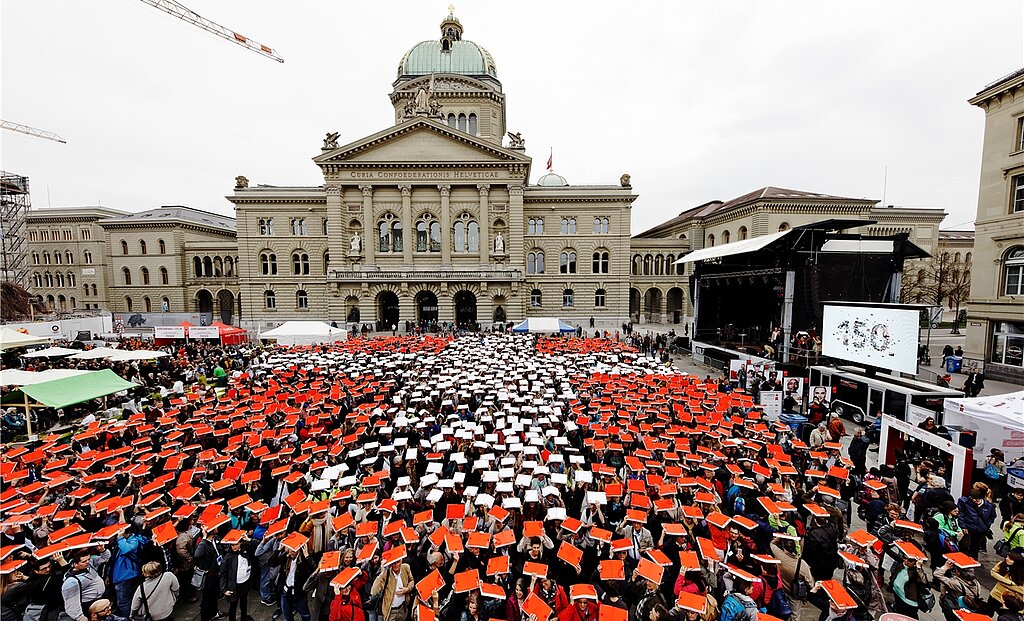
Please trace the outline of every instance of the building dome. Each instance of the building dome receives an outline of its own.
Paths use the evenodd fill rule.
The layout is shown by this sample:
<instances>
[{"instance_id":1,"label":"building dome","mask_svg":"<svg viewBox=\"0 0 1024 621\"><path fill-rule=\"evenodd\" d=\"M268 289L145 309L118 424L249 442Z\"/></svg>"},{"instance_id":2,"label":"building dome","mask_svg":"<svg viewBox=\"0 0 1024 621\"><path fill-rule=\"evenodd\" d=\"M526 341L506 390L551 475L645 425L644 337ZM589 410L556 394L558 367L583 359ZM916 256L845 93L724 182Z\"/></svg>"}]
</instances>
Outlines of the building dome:
<instances>
[{"instance_id":1,"label":"building dome","mask_svg":"<svg viewBox=\"0 0 1024 621\"><path fill-rule=\"evenodd\" d=\"M553 172L549 172L542 176L537 182L537 186L552 187L566 187L570 185L565 178Z\"/></svg>"},{"instance_id":2,"label":"building dome","mask_svg":"<svg viewBox=\"0 0 1024 621\"><path fill-rule=\"evenodd\" d=\"M496 65L493 58L487 50L474 42L462 39L463 28L459 20L451 13L440 23L442 36L439 40L419 42L401 58L398 70L398 76L411 75L426 75L434 73L445 73L472 76L490 76L497 79Z\"/></svg>"}]
</instances>

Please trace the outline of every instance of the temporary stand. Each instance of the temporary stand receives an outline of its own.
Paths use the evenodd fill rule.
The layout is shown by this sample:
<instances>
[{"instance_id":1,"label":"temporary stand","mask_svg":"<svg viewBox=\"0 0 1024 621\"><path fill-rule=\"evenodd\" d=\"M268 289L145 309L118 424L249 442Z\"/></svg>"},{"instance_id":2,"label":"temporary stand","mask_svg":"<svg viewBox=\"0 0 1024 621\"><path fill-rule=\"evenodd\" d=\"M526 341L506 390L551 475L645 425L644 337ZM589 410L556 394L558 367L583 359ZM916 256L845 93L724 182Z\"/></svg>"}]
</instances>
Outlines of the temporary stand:
<instances>
[{"instance_id":1,"label":"temporary stand","mask_svg":"<svg viewBox=\"0 0 1024 621\"><path fill-rule=\"evenodd\" d=\"M905 437L910 437L936 448L953 456L953 470L949 481L951 494L958 496L968 493L971 483L968 468L968 464L973 468L974 461L972 449L964 447L942 437L884 413L882 417L879 454L881 463L895 463L895 450L903 445Z\"/></svg>"}]
</instances>

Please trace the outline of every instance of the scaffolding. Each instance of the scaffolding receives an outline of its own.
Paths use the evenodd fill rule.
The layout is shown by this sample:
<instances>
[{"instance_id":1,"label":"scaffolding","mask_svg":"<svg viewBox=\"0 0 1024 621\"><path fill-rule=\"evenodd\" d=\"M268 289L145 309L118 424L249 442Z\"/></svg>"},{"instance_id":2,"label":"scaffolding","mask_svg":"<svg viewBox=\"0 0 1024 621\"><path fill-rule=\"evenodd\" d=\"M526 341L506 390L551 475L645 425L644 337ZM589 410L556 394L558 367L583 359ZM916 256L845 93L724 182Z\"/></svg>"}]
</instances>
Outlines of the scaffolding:
<instances>
[{"instance_id":1,"label":"scaffolding","mask_svg":"<svg viewBox=\"0 0 1024 621\"><path fill-rule=\"evenodd\" d=\"M0 171L0 282L9 282L17 284L26 289L30 288L28 276L29 269L27 235L27 214L31 206L28 177Z\"/></svg>"}]
</instances>

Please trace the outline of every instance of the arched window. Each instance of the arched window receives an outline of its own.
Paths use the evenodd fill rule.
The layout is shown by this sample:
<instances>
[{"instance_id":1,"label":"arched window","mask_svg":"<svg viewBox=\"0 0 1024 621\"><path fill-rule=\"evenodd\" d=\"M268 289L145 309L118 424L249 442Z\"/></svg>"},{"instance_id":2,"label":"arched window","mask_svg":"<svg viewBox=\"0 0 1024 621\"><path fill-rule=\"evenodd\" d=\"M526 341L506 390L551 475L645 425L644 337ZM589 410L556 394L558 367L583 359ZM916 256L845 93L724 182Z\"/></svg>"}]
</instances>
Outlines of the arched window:
<instances>
[{"instance_id":1,"label":"arched window","mask_svg":"<svg viewBox=\"0 0 1024 621\"><path fill-rule=\"evenodd\" d=\"M91 292L93 296L97 296L98 294L97 284L91 284Z\"/></svg>"},{"instance_id":2,"label":"arched window","mask_svg":"<svg viewBox=\"0 0 1024 621\"><path fill-rule=\"evenodd\" d=\"M291 221L292 234L295 236L303 236L307 234L307 229L306 220L303 218L292 218Z\"/></svg>"},{"instance_id":3,"label":"arched window","mask_svg":"<svg viewBox=\"0 0 1024 621\"><path fill-rule=\"evenodd\" d=\"M194 277L201 277L203 273L202 259L196 255L193 259L193 267Z\"/></svg>"},{"instance_id":4,"label":"arched window","mask_svg":"<svg viewBox=\"0 0 1024 621\"><path fill-rule=\"evenodd\" d=\"M160 267L160 275L161 285L169 285L169 275L168 270L164 267Z\"/></svg>"},{"instance_id":5,"label":"arched window","mask_svg":"<svg viewBox=\"0 0 1024 621\"><path fill-rule=\"evenodd\" d=\"M572 217L563 217L561 220L561 234L565 235L576 234L577 230L577 225L576 218Z\"/></svg>"},{"instance_id":6,"label":"arched window","mask_svg":"<svg viewBox=\"0 0 1024 621\"><path fill-rule=\"evenodd\" d=\"M467 127L467 118L465 114L461 113L458 116L458 129L461 131L466 132L468 128Z\"/></svg>"},{"instance_id":7,"label":"arched window","mask_svg":"<svg viewBox=\"0 0 1024 621\"><path fill-rule=\"evenodd\" d=\"M203 258L203 274L206 278L214 275L213 264L212 258L208 256Z\"/></svg>"},{"instance_id":8,"label":"arched window","mask_svg":"<svg viewBox=\"0 0 1024 621\"><path fill-rule=\"evenodd\" d=\"M632 275L640 275L641 271L641 257L638 255L634 255L632 259L632 263L631 272Z\"/></svg>"},{"instance_id":9,"label":"arched window","mask_svg":"<svg viewBox=\"0 0 1024 621\"><path fill-rule=\"evenodd\" d=\"M43 256L42 254L43 260L43 264L49 265L51 262L51 258L49 253L44 251Z\"/></svg>"},{"instance_id":10,"label":"arched window","mask_svg":"<svg viewBox=\"0 0 1024 621\"><path fill-rule=\"evenodd\" d=\"M400 222L396 216L391 213L386 213L378 222L378 248L380 252L394 252L401 251L401 239L395 240L394 233L401 236L401 229ZM397 229L394 228L395 223L399 225Z\"/></svg>"},{"instance_id":11,"label":"arched window","mask_svg":"<svg viewBox=\"0 0 1024 621\"><path fill-rule=\"evenodd\" d=\"M70 270L67 274L67 286L72 287L77 287L76 277L75 273Z\"/></svg>"},{"instance_id":12,"label":"arched window","mask_svg":"<svg viewBox=\"0 0 1024 621\"><path fill-rule=\"evenodd\" d=\"M1004 295L1013 296L1024 295L1024 247L1018 247L1013 248L1005 255L1004 266Z\"/></svg>"},{"instance_id":13,"label":"arched window","mask_svg":"<svg viewBox=\"0 0 1024 621\"><path fill-rule=\"evenodd\" d=\"M127 255L129 254L128 245L127 241L125 240L121 240L120 244L121 244L122 255Z\"/></svg>"},{"instance_id":14,"label":"arched window","mask_svg":"<svg viewBox=\"0 0 1024 621\"><path fill-rule=\"evenodd\" d=\"M788 230L790 226L788 222L784 222L779 225L778 230L780 232Z\"/></svg>"},{"instance_id":15,"label":"arched window","mask_svg":"<svg viewBox=\"0 0 1024 621\"><path fill-rule=\"evenodd\" d=\"M93 257L91 251L87 250L83 252L83 259L85 264L92 264L93 262Z\"/></svg>"},{"instance_id":16,"label":"arched window","mask_svg":"<svg viewBox=\"0 0 1024 621\"><path fill-rule=\"evenodd\" d=\"M38 252L33 251L31 254L31 260L33 265L39 265L40 263L40 256Z\"/></svg>"},{"instance_id":17,"label":"arched window","mask_svg":"<svg viewBox=\"0 0 1024 621\"><path fill-rule=\"evenodd\" d=\"M593 233L596 234L605 234L609 233L610 227L610 221L608 217L599 216L594 218Z\"/></svg>"},{"instance_id":18,"label":"arched window","mask_svg":"<svg viewBox=\"0 0 1024 621\"><path fill-rule=\"evenodd\" d=\"M219 278L223 276L223 262L222 258L218 256L213 258L213 271L212 275Z\"/></svg>"},{"instance_id":19,"label":"arched window","mask_svg":"<svg viewBox=\"0 0 1024 621\"><path fill-rule=\"evenodd\" d=\"M472 135L476 136L478 132L477 129L477 116L474 112L468 115L468 132Z\"/></svg>"},{"instance_id":20,"label":"arched window","mask_svg":"<svg viewBox=\"0 0 1024 621\"><path fill-rule=\"evenodd\" d=\"M59 310L63 311L67 311L67 301L65 296L62 294L58 296L58 306Z\"/></svg>"},{"instance_id":21,"label":"arched window","mask_svg":"<svg viewBox=\"0 0 1024 621\"><path fill-rule=\"evenodd\" d=\"M741 226L738 231L738 240L746 240L748 237L748 230L746 226Z\"/></svg>"},{"instance_id":22,"label":"arched window","mask_svg":"<svg viewBox=\"0 0 1024 621\"><path fill-rule=\"evenodd\" d=\"M264 293L264 304L266 309L276 309L276 296L274 291L270 290L266 290Z\"/></svg>"},{"instance_id":23,"label":"arched window","mask_svg":"<svg viewBox=\"0 0 1024 621\"><path fill-rule=\"evenodd\" d=\"M527 235L542 235L544 232L544 220L541 218L531 218L528 220L528 224Z\"/></svg>"},{"instance_id":24,"label":"arched window","mask_svg":"<svg viewBox=\"0 0 1024 621\"><path fill-rule=\"evenodd\" d=\"M293 271L293 275L306 275L310 274L309 257L307 253L298 251L292 254Z\"/></svg>"},{"instance_id":25,"label":"arched window","mask_svg":"<svg viewBox=\"0 0 1024 621\"><path fill-rule=\"evenodd\" d=\"M58 265L62 264L62 257L60 252L56 251L53 256L53 260L54 264Z\"/></svg>"},{"instance_id":26,"label":"arched window","mask_svg":"<svg viewBox=\"0 0 1024 621\"><path fill-rule=\"evenodd\" d=\"M328 252L325 252L323 256L323 274L327 274L329 270L330 260L330 256Z\"/></svg>"},{"instance_id":27,"label":"arched window","mask_svg":"<svg viewBox=\"0 0 1024 621\"><path fill-rule=\"evenodd\" d=\"M440 252L441 248L441 229L440 224L434 216L426 212L416 224L416 252Z\"/></svg>"},{"instance_id":28,"label":"arched window","mask_svg":"<svg viewBox=\"0 0 1024 621\"><path fill-rule=\"evenodd\" d=\"M161 312L170 312L170 302L168 297L163 297L161 300Z\"/></svg>"},{"instance_id":29,"label":"arched window","mask_svg":"<svg viewBox=\"0 0 1024 621\"><path fill-rule=\"evenodd\" d=\"M322 235L326 237L329 235L329 221L327 218L323 218L325 219L322 219Z\"/></svg>"},{"instance_id":30,"label":"arched window","mask_svg":"<svg viewBox=\"0 0 1024 621\"><path fill-rule=\"evenodd\" d=\"M227 256L224 261L224 272L225 276L230 277L234 277L234 261L233 257Z\"/></svg>"},{"instance_id":31,"label":"arched window","mask_svg":"<svg viewBox=\"0 0 1024 621\"><path fill-rule=\"evenodd\" d=\"M122 270L122 279L124 285L131 285L131 276L129 268L125 267Z\"/></svg>"},{"instance_id":32,"label":"arched window","mask_svg":"<svg viewBox=\"0 0 1024 621\"><path fill-rule=\"evenodd\" d=\"M143 303L144 311L148 313L152 311L152 307L150 298L147 296L143 298Z\"/></svg>"},{"instance_id":33,"label":"arched window","mask_svg":"<svg viewBox=\"0 0 1024 621\"><path fill-rule=\"evenodd\" d=\"M159 254L164 255L162 254L166 254L166 244L164 240L159 238L158 242L158 246Z\"/></svg>"},{"instance_id":34,"label":"arched window","mask_svg":"<svg viewBox=\"0 0 1024 621\"><path fill-rule=\"evenodd\" d=\"M150 285L150 274L148 268L142 266L141 270L142 285Z\"/></svg>"},{"instance_id":35,"label":"arched window","mask_svg":"<svg viewBox=\"0 0 1024 621\"><path fill-rule=\"evenodd\" d=\"M63 288L65 285L65 279L63 273L57 272L55 276L56 278L56 286L59 288Z\"/></svg>"},{"instance_id":36,"label":"arched window","mask_svg":"<svg viewBox=\"0 0 1024 621\"><path fill-rule=\"evenodd\" d=\"M571 289L563 289L563 296L562 307L574 307L574 291Z\"/></svg>"},{"instance_id":37,"label":"arched window","mask_svg":"<svg viewBox=\"0 0 1024 621\"><path fill-rule=\"evenodd\" d=\"M38 288L42 287L43 280L41 275L36 271L33 275L33 281L34 287Z\"/></svg>"},{"instance_id":38,"label":"arched window","mask_svg":"<svg viewBox=\"0 0 1024 621\"><path fill-rule=\"evenodd\" d=\"M661 255L656 255L654 262L654 274L659 276L664 274L664 257Z\"/></svg>"},{"instance_id":39,"label":"arched window","mask_svg":"<svg viewBox=\"0 0 1024 621\"><path fill-rule=\"evenodd\" d=\"M921 283L925 280L926 276L926 270L924 269L920 269L917 273L917 283Z\"/></svg>"},{"instance_id":40,"label":"arched window","mask_svg":"<svg viewBox=\"0 0 1024 621\"><path fill-rule=\"evenodd\" d=\"M69 298L70 302L70 306L72 310L76 309L77 307L77 302L76 297L72 296Z\"/></svg>"},{"instance_id":41,"label":"arched window","mask_svg":"<svg viewBox=\"0 0 1024 621\"><path fill-rule=\"evenodd\" d=\"M449 113L447 119L448 124L452 129L457 128L457 116L453 113Z\"/></svg>"},{"instance_id":42,"label":"arched window","mask_svg":"<svg viewBox=\"0 0 1024 621\"><path fill-rule=\"evenodd\" d=\"M308 309L308 297L307 292L303 290L299 290L296 294L296 308L301 309Z\"/></svg>"},{"instance_id":43,"label":"arched window","mask_svg":"<svg viewBox=\"0 0 1024 621\"><path fill-rule=\"evenodd\" d=\"M391 240L392 238L392 250L395 252L403 252L403 230L402 223L397 220L392 223Z\"/></svg>"},{"instance_id":44,"label":"arched window","mask_svg":"<svg viewBox=\"0 0 1024 621\"><path fill-rule=\"evenodd\" d=\"M653 256L649 254L644 256L643 260L642 271L642 275L649 275L652 273L653 261Z\"/></svg>"},{"instance_id":45,"label":"arched window","mask_svg":"<svg viewBox=\"0 0 1024 621\"><path fill-rule=\"evenodd\" d=\"M606 251L600 250L593 253L592 260L592 269L593 273L598 273L605 274L609 273L609 260L610 254Z\"/></svg>"},{"instance_id":46,"label":"arched window","mask_svg":"<svg viewBox=\"0 0 1024 621\"><path fill-rule=\"evenodd\" d=\"M467 252L479 252L479 225L471 216L468 212L464 212L455 223L453 229L453 236L454 252L460 253Z\"/></svg>"},{"instance_id":47,"label":"arched window","mask_svg":"<svg viewBox=\"0 0 1024 621\"><path fill-rule=\"evenodd\" d=\"M277 275L277 269L276 254L264 252L260 254L261 275Z\"/></svg>"},{"instance_id":48,"label":"arched window","mask_svg":"<svg viewBox=\"0 0 1024 621\"><path fill-rule=\"evenodd\" d=\"M534 308L538 308L542 306L542 293L540 289L532 289L530 296L530 305Z\"/></svg>"},{"instance_id":49,"label":"arched window","mask_svg":"<svg viewBox=\"0 0 1024 621\"><path fill-rule=\"evenodd\" d=\"M577 274L577 255L575 251L567 250L560 253L560 260L559 271L563 274Z\"/></svg>"},{"instance_id":50,"label":"arched window","mask_svg":"<svg viewBox=\"0 0 1024 621\"><path fill-rule=\"evenodd\" d=\"M715 235L710 233L707 237L707 247L713 247L715 244Z\"/></svg>"},{"instance_id":51,"label":"arched window","mask_svg":"<svg viewBox=\"0 0 1024 621\"><path fill-rule=\"evenodd\" d=\"M69 266L70 265L74 263L74 256L72 252L67 250L65 254L66 262Z\"/></svg>"},{"instance_id":52,"label":"arched window","mask_svg":"<svg viewBox=\"0 0 1024 621\"><path fill-rule=\"evenodd\" d=\"M545 273L545 265L544 252L537 250L539 251L530 252L527 257L527 273L532 274L541 274Z\"/></svg>"},{"instance_id":53,"label":"arched window","mask_svg":"<svg viewBox=\"0 0 1024 621\"><path fill-rule=\"evenodd\" d=\"M722 243L725 244L730 243L731 238L731 234L730 231L726 230L722 232Z\"/></svg>"},{"instance_id":54,"label":"arched window","mask_svg":"<svg viewBox=\"0 0 1024 621\"><path fill-rule=\"evenodd\" d=\"M959 263L961 260L962 256L960 252L956 252L953 259L954 263Z\"/></svg>"},{"instance_id":55,"label":"arched window","mask_svg":"<svg viewBox=\"0 0 1024 621\"><path fill-rule=\"evenodd\" d=\"M670 275L674 273L675 268L674 264L676 259L675 255L669 254L666 258L666 274Z\"/></svg>"},{"instance_id":56,"label":"arched window","mask_svg":"<svg viewBox=\"0 0 1024 621\"><path fill-rule=\"evenodd\" d=\"M125 308L127 312L132 312L133 310L133 303L131 298L129 297L125 297Z\"/></svg>"},{"instance_id":57,"label":"arched window","mask_svg":"<svg viewBox=\"0 0 1024 621\"><path fill-rule=\"evenodd\" d=\"M145 255L147 254L147 245L144 239L139 241L140 249L140 254Z\"/></svg>"},{"instance_id":58,"label":"arched window","mask_svg":"<svg viewBox=\"0 0 1024 621\"><path fill-rule=\"evenodd\" d=\"M965 256L965 261L968 265L972 263L972 254L971 252L967 252Z\"/></svg>"},{"instance_id":59,"label":"arched window","mask_svg":"<svg viewBox=\"0 0 1024 621\"><path fill-rule=\"evenodd\" d=\"M262 236L271 236L274 234L273 219L271 218L260 218L259 221L259 234Z\"/></svg>"}]
</instances>

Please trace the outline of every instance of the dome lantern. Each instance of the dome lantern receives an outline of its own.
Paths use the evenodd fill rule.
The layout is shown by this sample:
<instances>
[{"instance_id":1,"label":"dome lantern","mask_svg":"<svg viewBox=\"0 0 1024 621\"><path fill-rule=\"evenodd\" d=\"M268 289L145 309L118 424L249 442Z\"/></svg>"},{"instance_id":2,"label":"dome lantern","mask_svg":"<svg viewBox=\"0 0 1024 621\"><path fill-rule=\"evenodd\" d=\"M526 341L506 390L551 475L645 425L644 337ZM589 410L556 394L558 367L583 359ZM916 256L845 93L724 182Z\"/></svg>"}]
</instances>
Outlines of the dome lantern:
<instances>
[{"instance_id":1,"label":"dome lantern","mask_svg":"<svg viewBox=\"0 0 1024 621\"><path fill-rule=\"evenodd\" d=\"M440 25L442 36L440 41L442 52L450 52L454 41L460 41L462 36L463 28L460 22L454 15L454 5L450 3L448 16L444 19Z\"/></svg>"}]
</instances>

